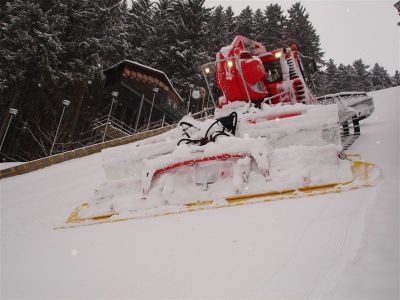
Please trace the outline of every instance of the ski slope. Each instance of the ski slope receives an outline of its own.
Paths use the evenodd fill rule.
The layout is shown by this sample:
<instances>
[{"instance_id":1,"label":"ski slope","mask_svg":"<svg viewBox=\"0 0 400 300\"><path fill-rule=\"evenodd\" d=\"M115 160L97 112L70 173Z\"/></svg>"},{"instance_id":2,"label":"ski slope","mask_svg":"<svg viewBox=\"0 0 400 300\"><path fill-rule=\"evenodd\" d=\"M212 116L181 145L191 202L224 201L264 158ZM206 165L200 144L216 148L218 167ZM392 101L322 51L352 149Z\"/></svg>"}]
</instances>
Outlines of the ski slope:
<instances>
[{"instance_id":1,"label":"ski slope","mask_svg":"<svg viewBox=\"0 0 400 300\"><path fill-rule=\"evenodd\" d=\"M72 209L83 202L104 179L100 154L73 160L31 173L0 181L1 211L1 298L57 299L100 298L293 298L356 298L399 299L399 117L400 86L371 93L374 98L376 110L372 116L362 122L362 135L351 148L351 152L359 152L365 160L375 163L382 169L383 177L378 186L341 193L204 211L63 230L52 230L62 224Z\"/></svg>"}]
</instances>

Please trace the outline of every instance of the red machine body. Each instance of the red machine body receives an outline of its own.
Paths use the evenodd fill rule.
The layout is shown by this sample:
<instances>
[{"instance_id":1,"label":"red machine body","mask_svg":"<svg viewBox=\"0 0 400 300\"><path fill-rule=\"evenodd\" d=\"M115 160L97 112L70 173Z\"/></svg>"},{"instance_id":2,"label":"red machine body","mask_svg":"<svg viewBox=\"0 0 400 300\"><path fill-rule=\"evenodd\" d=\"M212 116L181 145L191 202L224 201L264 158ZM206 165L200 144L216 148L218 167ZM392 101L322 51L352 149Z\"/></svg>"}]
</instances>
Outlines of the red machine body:
<instances>
[{"instance_id":1,"label":"red machine body","mask_svg":"<svg viewBox=\"0 0 400 300\"><path fill-rule=\"evenodd\" d=\"M215 76L217 86L222 91L224 96L220 98L218 104L220 107L229 102L236 101L248 101L257 102L267 100L270 104L283 103L297 103L299 102L309 104L316 102L315 98L310 91L306 83L305 70L295 45L289 48L283 48L272 51L267 51L261 43L254 41L242 36L236 36L232 44L221 49L216 55Z\"/></svg>"}]
</instances>

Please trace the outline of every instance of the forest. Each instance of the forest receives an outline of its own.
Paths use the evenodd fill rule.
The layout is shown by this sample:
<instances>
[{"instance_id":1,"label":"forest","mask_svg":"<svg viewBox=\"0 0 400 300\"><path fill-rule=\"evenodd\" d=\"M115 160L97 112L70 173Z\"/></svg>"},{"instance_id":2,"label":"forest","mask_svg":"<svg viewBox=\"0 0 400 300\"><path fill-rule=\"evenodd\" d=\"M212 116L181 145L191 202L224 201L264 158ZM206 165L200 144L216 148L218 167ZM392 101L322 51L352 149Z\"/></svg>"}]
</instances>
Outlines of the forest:
<instances>
[{"instance_id":1,"label":"forest","mask_svg":"<svg viewBox=\"0 0 400 300\"><path fill-rule=\"evenodd\" d=\"M57 140L56 151L81 147L91 142L81 140L81 133L90 129L93 120L108 111L110 103L103 100L104 69L124 59L136 61L165 72L185 100L191 84L205 87L200 71L200 66L215 59L216 52L222 47L230 44L236 35L241 34L264 44L268 50L297 44L302 54L313 57L319 62L320 68L315 77L316 95L346 91L370 91L400 85L400 75L398 70L391 76L379 63L369 66L360 58L355 58L351 65L337 64L331 59L325 57L317 30L313 25L306 10L300 2L294 4L285 12L279 4L267 4L264 9L253 10L249 5L236 16L230 6L205 7L205 0L139 0L135 1L103 0L0 0L0 138L4 135L8 124L10 108L18 109L0 154L0 159L23 161L49 156L62 109L62 99L72 102L66 111Z\"/></svg>"}]
</instances>

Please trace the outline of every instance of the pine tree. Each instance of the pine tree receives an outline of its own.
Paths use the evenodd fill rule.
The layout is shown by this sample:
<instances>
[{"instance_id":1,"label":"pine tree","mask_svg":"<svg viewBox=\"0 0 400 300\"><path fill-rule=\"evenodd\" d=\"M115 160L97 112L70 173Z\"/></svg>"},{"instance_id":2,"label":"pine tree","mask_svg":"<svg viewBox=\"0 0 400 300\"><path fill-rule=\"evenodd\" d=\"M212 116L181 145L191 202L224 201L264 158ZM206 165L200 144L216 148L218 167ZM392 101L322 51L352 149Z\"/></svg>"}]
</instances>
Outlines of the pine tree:
<instances>
[{"instance_id":1,"label":"pine tree","mask_svg":"<svg viewBox=\"0 0 400 300\"><path fill-rule=\"evenodd\" d=\"M171 27L173 27L171 40L172 42L169 46L169 53L170 63L168 68L172 81L180 91L188 90L189 84L201 85L203 82L200 70L201 65L213 59L207 55L207 43L209 35L209 30L207 23L210 18L211 13L211 9L204 7L204 0L186 0L184 1L173 1L171 11Z\"/></svg>"},{"instance_id":2,"label":"pine tree","mask_svg":"<svg viewBox=\"0 0 400 300\"><path fill-rule=\"evenodd\" d=\"M129 52L129 46L127 42L127 38L126 31L127 33L126 19L128 16L126 3L122 2L119 0L96 0L98 7L95 9L99 12L95 21L97 36L101 45L99 53L102 65L105 66L114 64L125 58Z\"/></svg>"},{"instance_id":3,"label":"pine tree","mask_svg":"<svg viewBox=\"0 0 400 300\"><path fill-rule=\"evenodd\" d=\"M377 63L376 63L372 69L371 72L371 79L373 86L375 90L378 90L390 87L392 83L389 75L387 71L381 66Z\"/></svg>"},{"instance_id":4,"label":"pine tree","mask_svg":"<svg viewBox=\"0 0 400 300\"><path fill-rule=\"evenodd\" d=\"M372 84L370 76L370 72L368 70L369 66L365 64L362 60L363 59L359 59L353 62L353 68L354 68L357 75L356 82L354 88L357 91L367 91L365 92L371 91L373 87Z\"/></svg>"},{"instance_id":5,"label":"pine tree","mask_svg":"<svg viewBox=\"0 0 400 300\"><path fill-rule=\"evenodd\" d=\"M260 41L267 49L271 50L285 46L285 25L287 22L286 18L279 4L271 4L266 7L264 12L266 20L266 24L261 36Z\"/></svg>"},{"instance_id":6,"label":"pine tree","mask_svg":"<svg viewBox=\"0 0 400 300\"><path fill-rule=\"evenodd\" d=\"M338 67L338 71L337 75L339 82L339 88L338 92L348 92L355 91L356 89L357 78L357 74L354 68L350 65L346 65L340 64Z\"/></svg>"},{"instance_id":7,"label":"pine tree","mask_svg":"<svg viewBox=\"0 0 400 300\"><path fill-rule=\"evenodd\" d=\"M227 40L229 41L233 41L237 31L237 25L236 21L237 17L235 16L231 6L230 7L229 5L225 11L225 19L228 27Z\"/></svg>"},{"instance_id":8,"label":"pine tree","mask_svg":"<svg viewBox=\"0 0 400 300\"><path fill-rule=\"evenodd\" d=\"M173 17L173 3L168 0L161 0L154 4L153 20L151 20L152 27L152 34L147 37L143 44L143 52L141 55L149 66L159 69L169 74L170 58L170 54L171 46L175 43L178 32L178 27Z\"/></svg>"},{"instance_id":9,"label":"pine tree","mask_svg":"<svg viewBox=\"0 0 400 300\"><path fill-rule=\"evenodd\" d=\"M251 39L254 39L255 26L254 22L252 9L248 6L244 9L243 9L236 19L237 30L236 31L236 35L241 35Z\"/></svg>"},{"instance_id":10,"label":"pine tree","mask_svg":"<svg viewBox=\"0 0 400 300\"><path fill-rule=\"evenodd\" d=\"M259 42L261 42L263 37L264 32L266 29L266 20L264 15L261 9L257 9L254 14L253 18L254 22L253 35L253 39Z\"/></svg>"},{"instance_id":11,"label":"pine tree","mask_svg":"<svg viewBox=\"0 0 400 300\"><path fill-rule=\"evenodd\" d=\"M232 42L229 39L229 24L223 7L219 4L212 12L209 24L210 37L208 41L208 52L210 56L214 56L217 51L222 47L227 45Z\"/></svg>"},{"instance_id":12,"label":"pine tree","mask_svg":"<svg viewBox=\"0 0 400 300\"><path fill-rule=\"evenodd\" d=\"M392 78L392 86L400 86L400 74L398 70L396 70Z\"/></svg>"},{"instance_id":13,"label":"pine tree","mask_svg":"<svg viewBox=\"0 0 400 300\"><path fill-rule=\"evenodd\" d=\"M56 32L52 31L52 24L50 24L48 16L42 11L38 4L28 1L15 0L7 5L6 17L3 22L1 27L0 60L3 73L7 76L6 80L10 86L9 92L21 95L25 93L24 88L34 88L39 85L44 86L50 79L57 79L57 69L60 63L58 57L61 51L61 45Z\"/></svg>"},{"instance_id":14,"label":"pine tree","mask_svg":"<svg viewBox=\"0 0 400 300\"><path fill-rule=\"evenodd\" d=\"M325 75L324 71L320 69L313 74L312 79L313 86L311 86L312 91L315 96L321 96L327 94L328 94L325 90L322 82Z\"/></svg>"},{"instance_id":15,"label":"pine tree","mask_svg":"<svg viewBox=\"0 0 400 300\"><path fill-rule=\"evenodd\" d=\"M316 32L316 30L311 23L309 19L309 15L299 1L288 10L288 14L289 14L286 25L286 41L288 45L296 44L300 52L304 55L312 57L316 59L321 59L324 53L321 51L319 35Z\"/></svg>"},{"instance_id":16,"label":"pine tree","mask_svg":"<svg viewBox=\"0 0 400 300\"><path fill-rule=\"evenodd\" d=\"M57 86L61 80L60 74L61 62L60 58L63 51L62 43L58 40L63 26L63 20L58 20L57 24L51 16L42 10L38 4L31 1L17 0L7 3L5 16L0 27L0 63L2 71L0 80L3 89L1 95L2 122L0 128L0 137L4 133L5 123L8 119L8 107L18 108L20 111L18 115L18 122L26 122L32 128L45 133L41 137L49 139L52 130L48 130L54 119L54 111L52 105ZM46 154L44 143L40 138L35 138L36 143L27 147L34 157L36 151ZM34 132L31 136L37 135ZM39 145L40 149L36 149Z\"/></svg>"},{"instance_id":17,"label":"pine tree","mask_svg":"<svg viewBox=\"0 0 400 300\"><path fill-rule=\"evenodd\" d=\"M155 10L153 4L151 0L136 0L132 2L132 6L130 11L127 16L127 38L129 46L129 58L135 61L146 64L150 64L150 60L144 58L148 58L147 49L143 46L148 42L148 38L152 37L155 33L154 30L155 26L154 21Z\"/></svg>"},{"instance_id":18,"label":"pine tree","mask_svg":"<svg viewBox=\"0 0 400 300\"><path fill-rule=\"evenodd\" d=\"M325 72L321 75L320 86L320 93L321 95L326 94L331 94L340 91L340 83L338 75L338 69L336 65L332 59L330 59L327 64Z\"/></svg>"}]
</instances>

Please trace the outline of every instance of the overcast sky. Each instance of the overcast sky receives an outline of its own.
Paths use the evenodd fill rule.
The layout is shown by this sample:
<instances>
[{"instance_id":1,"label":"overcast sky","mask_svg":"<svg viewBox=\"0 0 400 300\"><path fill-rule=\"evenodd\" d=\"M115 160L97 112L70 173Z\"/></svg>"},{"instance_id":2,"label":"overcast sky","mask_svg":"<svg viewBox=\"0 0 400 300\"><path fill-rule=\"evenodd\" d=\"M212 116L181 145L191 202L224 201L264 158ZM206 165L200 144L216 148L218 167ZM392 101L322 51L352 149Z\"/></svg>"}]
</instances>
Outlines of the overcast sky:
<instances>
[{"instance_id":1,"label":"overcast sky","mask_svg":"<svg viewBox=\"0 0 400 300\"><path fill-rule=\"evenodd\" d=\"M387 1L383 0L379 1L343 1L321 0L319 1L301 1L306 10L310 15L310 19L320 37L321 45L322 49L325 53L324 59L333 58L336 63L350 64L356 59L361 58L368 64L372 65L376 62L385 67L392 76L396 69L400 70L400 26L395 25L400 21L400 17L393 5L399 0ZM205 5L208 7L216 6L220 4L224 7L231 5L237 16L243 8L249 5L254 11L259 8L264 9L269 3L279 3L285 12L296 1L252 0L243 1L213 0L206 0Z\"/></svg>"}]
</instances>

